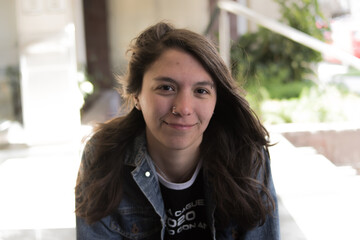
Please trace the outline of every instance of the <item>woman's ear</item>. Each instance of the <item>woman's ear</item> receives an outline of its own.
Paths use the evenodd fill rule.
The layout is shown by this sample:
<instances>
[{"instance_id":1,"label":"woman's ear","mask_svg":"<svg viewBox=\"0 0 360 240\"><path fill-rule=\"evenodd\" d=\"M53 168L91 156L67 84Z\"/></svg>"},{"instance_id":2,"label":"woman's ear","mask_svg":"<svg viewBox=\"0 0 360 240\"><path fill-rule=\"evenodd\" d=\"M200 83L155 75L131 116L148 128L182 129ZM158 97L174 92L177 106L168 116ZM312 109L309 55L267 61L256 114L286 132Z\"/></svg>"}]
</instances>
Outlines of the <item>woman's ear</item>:
<instances>
[{"instance_id":1,"label":"woman's ear","mask_svg":"<svg viewBox=\"0 0 360 240\"><path fill-rule=\"evenodd\" d=\"M136 95L134 98L135 106L135 108L140 111L141 111L141 108L138 97Z\"/></svg>"}]
</instances>

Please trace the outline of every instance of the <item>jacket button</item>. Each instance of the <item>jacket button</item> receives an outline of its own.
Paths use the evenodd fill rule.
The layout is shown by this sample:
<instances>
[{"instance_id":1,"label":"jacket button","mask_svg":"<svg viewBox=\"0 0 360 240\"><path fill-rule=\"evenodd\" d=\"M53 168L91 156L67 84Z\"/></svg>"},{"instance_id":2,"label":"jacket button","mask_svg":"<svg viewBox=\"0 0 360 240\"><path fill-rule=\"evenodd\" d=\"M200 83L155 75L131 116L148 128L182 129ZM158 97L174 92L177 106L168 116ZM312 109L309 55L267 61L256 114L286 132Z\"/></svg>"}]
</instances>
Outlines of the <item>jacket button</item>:
<instances>
[{"instance_id":1,"label":"jacket button","mask_svg":"<svg viewBox=\"0 0 360 240\"><path fill-rule=\"evenodd\" d=\"M146 171L145 174L146 177L150 177L150 172L148 171Z\"/></svg>"}]
</instances>

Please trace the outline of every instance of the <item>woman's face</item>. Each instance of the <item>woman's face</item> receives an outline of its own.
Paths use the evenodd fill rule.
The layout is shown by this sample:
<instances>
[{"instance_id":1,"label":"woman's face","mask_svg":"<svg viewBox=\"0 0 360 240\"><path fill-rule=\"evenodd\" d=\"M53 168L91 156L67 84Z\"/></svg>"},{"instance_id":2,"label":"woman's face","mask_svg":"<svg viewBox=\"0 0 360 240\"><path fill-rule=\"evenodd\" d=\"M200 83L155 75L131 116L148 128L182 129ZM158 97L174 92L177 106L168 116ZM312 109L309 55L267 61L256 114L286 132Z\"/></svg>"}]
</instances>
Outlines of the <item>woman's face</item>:
<instances>
[{"instance_id":1,"label":"woman's face","mask_svg":"<svg viewBox=\"0 0 360 240\"><path fill-rule=\"evenodd\" d=\"M146 132L149 147L155 148L161 150L162 148L176 150L197 149L202 141L203 134L206 129L213 114L217 98L216 94L215 83L208 73L196 59L189 54L183 51L175 49L168 49L152 64L144 74L141 92L137 97L138 107L142 112L146 125ZM175 114L171 112L175 106Z\"/></svg>"}]
</instances>

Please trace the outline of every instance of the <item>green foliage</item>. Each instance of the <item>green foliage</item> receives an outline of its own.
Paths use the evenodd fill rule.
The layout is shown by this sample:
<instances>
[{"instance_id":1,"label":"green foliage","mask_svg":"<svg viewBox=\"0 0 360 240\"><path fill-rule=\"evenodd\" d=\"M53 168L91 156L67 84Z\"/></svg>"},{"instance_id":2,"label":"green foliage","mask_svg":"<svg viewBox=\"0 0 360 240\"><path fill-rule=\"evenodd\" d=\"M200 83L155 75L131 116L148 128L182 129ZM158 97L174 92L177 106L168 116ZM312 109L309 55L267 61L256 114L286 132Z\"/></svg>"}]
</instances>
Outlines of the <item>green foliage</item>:
<instances>
[{"instance_id":1,"label":"green foliage","mask_svg":"<svg viewBox=\"0 0 360 240\"><path fill-rule=\"evenodd\" d=\"M247 93L248 91L247 99L252 107L256 113L264 119L270 115L264 113L263 105L270 101L283 101L281 100L287 101L287 100L291 101L300 97L302 93L307 91L307 90L317 86L313 82L309 81L304 81L302 82L298 81L296 82L292 82L285 84L278 82L274 82L265 87L264 85L259 84L252 84L247 87ZM286 119L287 115L281 111L277 113L281 119ZM271 115L276 114L276 112L272 112ZM290 118L287 119L290 121ZM284 122L288 122L287 120Z\"/></svg>"},{"instance_id":2,"label":"green foliage","mask_svg":"<svg viewBox=\"0 0 360 240\"><path fill-rule=\"evenodd\" d=\"M233 44L231 55L233 76L244 86L248 93L247 99L254 110L265 122L274 123L285 123L297 121L312 121L319 122L345 119L344 114L340 114L336 109L329 110L326 104L330 95L319 89L315 83L316 75L313 70L315 65L322 60L322 55L318 52L271 31L261 27L259 27L257 32L249 33L242 36ZM323 18L318 6L317 0L273 0L279 4L283 23L314 37L320 40L324 40L322 29L317 28L316 23L316 19ZM335 92L339 95L334 89L331 94Z\"/></svg>"},{"instance_id":3,"label":"green foliage","mask_svg":"<svg viewBox=\"0 0 360 240\"><path fill-rule=\"evenodd\" d=\"M303 87L311 85L310 81L314 78L313 64L321 61L321 54L300 44L294 42L280 35L260 27L257 32L246 34L239 38L232 48L231 57L233 67L232 71L236 79L241 82L250 94L258 94L262 91L252 91L260 86L266 89L270 98L291 98L299 96ZM274 0L279 4L283 22L290 26L322 40L322 33L320 29L316 28L316 16L321 16L316 0L305 0L301 1L291 0ZM258 95L258 99L264 98ZM303 84L298 82L306 82Z\"/></svg>"},{"instance_id":4,"label":"green foliage","mask_svg":"<svg viewBox=\"0 0 360 240\"><path fill-rule=\"evenodd\" d=\"M323 18L323 15L320 10L318 4L317 0L304 0L300 1L296 0L274 0L281 6L280 10L282 14L282 20L286 22L290 26L301 31L321 40L323 39L322 33L315 25L316 18Z\"/></svg>"},{"instance_id":5,"label":"green foliage","mask_svg":"<svg viewBox=\"0 0 360 240\"><path fill-rule=\"evenodd\" d=\"M260 109L265 122L269 124L274 124L295 122L300 123L323 122L360 122L360 112L355 110L360 104L360 99L359 95L345 91L337 86L327 86L324 88L316 86L313 86L309 88L304 88L299 98L275 100L268 99L267 101L262 102Z\"/></svg>"},{"instance_id":6,"label":"green foliage","mask_svg":"<svg viewBox=\"0 0 360 240\"><path fill-rule=\"evenodd\" d=\"M12 100L13 108L14 120L20 123L24 122L23 121L22 111L21 94L20 75L20 71L19 66L8 66L6 69L6 77L8 81L11 88L12 94Z\"/></svg>"}]
</instances>

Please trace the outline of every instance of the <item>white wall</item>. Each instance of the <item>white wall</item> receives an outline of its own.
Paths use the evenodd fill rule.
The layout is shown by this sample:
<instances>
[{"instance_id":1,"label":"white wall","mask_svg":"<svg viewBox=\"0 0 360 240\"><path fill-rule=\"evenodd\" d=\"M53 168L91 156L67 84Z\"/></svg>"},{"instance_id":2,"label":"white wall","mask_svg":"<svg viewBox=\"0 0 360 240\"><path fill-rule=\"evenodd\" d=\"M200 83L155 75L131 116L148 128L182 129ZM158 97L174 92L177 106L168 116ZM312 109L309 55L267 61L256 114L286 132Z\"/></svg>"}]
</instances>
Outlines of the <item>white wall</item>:
<instances>
[{"instance_id":1,"label":"white wall","mask_svg":"<svg viewBox=\"0 0 360 240\"><path fill-rule=\"evenodd\" d=\"M78 89L76 75L75 33L72 0L56 0L52 1L40 0L35 1L29 0L16 0L18 34L20 55L21 84L23 117L26 140L28 145L71 141L76 138L80 125L80 104L78 96Z\"/></svg>"},{"instance_id":2,"label":"white wall","mask_svg":"<svg viewBox=\"0 0 360 240\"><path fill-rule=\"evenodd\" d=\"M0 53L1 51L0 60L0 69L4 68L9 65L17 65L19 61L18 60L17 38L16 19L15 1L4 0L0 0Z\"/></svg>"},{"instance_id":3,"label":"white wall","mask_svg":"<svg viewBox=\"0 0 360 240\"><path fill-rule=\"evenodd\" d=\"M77 63L79 70L84 70L82 69L86 64L86 51L85 36L84 21L83 8L83 4L82 0L72 0L71 2L72 6L72 10L74 18L75 30L75 34Z\"/></svg>"},{"instance_id":4,"label":"white wall","mask_svg":"<svg viewBox=\"0 0 360 240\"><path fill-rule=\"evenodd\" d=\"M161 20L166 20L178 27L183 27L201 33L204 31L209 21L209 11L208 0L122 0L108 0L109 41L110 51L110 57L113 70L116 72L125 68L127 62L126 60L125 53L131 40L136 37L139 33L147 27Z\"/></svg>"}]
</instances>

